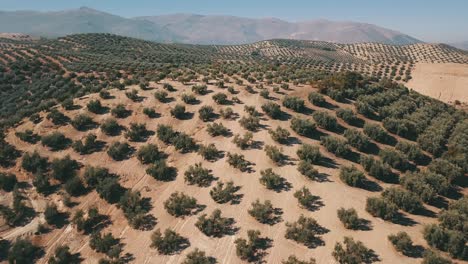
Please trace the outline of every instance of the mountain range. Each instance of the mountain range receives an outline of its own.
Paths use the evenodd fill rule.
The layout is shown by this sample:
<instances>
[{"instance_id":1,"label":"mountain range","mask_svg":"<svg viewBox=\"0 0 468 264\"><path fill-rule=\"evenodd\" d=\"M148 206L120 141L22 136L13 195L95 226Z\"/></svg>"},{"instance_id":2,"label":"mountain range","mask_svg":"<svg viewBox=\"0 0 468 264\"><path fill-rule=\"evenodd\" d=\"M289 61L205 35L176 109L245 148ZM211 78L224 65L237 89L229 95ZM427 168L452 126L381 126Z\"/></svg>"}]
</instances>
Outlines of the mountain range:
<instances>
[{"instance_id":1,"label":"mountain range","mask_svg":"<svg viewBox=\"0 0 468 264\"><path fill-rule=\"evenodd\" d=\"M164 42L175 42L195 44L244 44L263 40L280 38L291 39L316 40L343 43L376 42L380 43L401 45L421 42L420 40L399 32L374 25L364 23L321 20L315 20L299 22L290 22L275 18L267 18L257 19L229 16L208 16L192 14L177 14L145 17L127 18L88 8L83 7L78 9L49 12L23 11L0 11L0 32L9 32L29 34L34 36L55 37L79 33L109 33L149 40Z\"/></svg>"}]
</instances>

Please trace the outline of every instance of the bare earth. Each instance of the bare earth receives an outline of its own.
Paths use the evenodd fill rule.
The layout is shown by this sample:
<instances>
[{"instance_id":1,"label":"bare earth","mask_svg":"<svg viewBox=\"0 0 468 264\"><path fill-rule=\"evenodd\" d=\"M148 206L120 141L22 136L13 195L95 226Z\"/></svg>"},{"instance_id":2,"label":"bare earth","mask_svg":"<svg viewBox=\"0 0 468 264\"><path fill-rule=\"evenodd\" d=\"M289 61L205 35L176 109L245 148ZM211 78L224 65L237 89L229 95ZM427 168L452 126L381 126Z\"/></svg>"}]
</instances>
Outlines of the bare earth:
<instances>
[{"instance_id":1,"label":"bare earth","mask_svg":"<svg viewBox=\"0 0 468 264\"><path fill-rule=\"evenodd\" d=\"M468 103L468 64L446 63L440 63L436 64L428 63L417 63L412 73L412 79L407 84L407 86L422 94L435 98L445 102L452 103L457 100L461 102Z\"/></svg>"}]
</instances>

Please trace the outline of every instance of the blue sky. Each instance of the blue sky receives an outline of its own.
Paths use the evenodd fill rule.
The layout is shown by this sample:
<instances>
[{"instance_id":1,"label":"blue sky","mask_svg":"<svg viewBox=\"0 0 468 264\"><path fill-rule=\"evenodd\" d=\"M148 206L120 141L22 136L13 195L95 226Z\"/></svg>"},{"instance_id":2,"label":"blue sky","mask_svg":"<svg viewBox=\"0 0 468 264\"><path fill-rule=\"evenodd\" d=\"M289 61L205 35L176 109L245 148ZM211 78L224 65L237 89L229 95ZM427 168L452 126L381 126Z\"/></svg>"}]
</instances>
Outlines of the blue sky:
<instances>
[{"instance_id":1,"label":"blue sky","mask_svg":"<svg viewBox=\"0 0 468 264\"><path fill-rule=\"evenodd\" d=\"M106 0L0 0L0 10L34 10L45 11L69 9L85 6L127 17L167 14L174 13L186 13L230 15L256 18L263 17L276 17L290 21L309 20L321 18L333 20L344 20L370 23L397 30L425 41L438 42L455 42L468 40L468 0L322 0L318 1L314 0L234 0Z\"/></svg>"}]
</instances>

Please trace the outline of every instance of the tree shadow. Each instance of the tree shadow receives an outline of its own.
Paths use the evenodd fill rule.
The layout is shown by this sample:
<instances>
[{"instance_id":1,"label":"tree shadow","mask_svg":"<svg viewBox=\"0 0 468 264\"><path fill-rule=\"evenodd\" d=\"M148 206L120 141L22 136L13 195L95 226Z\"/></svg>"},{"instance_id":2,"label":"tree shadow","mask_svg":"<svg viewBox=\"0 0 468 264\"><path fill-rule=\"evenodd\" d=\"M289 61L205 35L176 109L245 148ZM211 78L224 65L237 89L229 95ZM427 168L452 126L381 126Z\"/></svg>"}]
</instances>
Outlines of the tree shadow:
<instances>
[{"instance_id":1,"label":"tree shadow","mask_svg":"<svg viewBox=\"0 0 468 264\"><path fill-rule=\"evenodd\" d=\"M354 163L358 164L360 163L360 159L361 155L360 153L356 152L350 150L348 155L346 155L345 159L346 159Z\"/></svg>"},{"instance_id":2,"label":"tree shadow","mask_svg":"<svg viewBox=\"0 0 468 264\"><path fill-rule=\"evenodd\" d=\"M371 221L368 220L363 218L359 218L358 220L358 224L356 228L358 230L364 231L368 231L372 230L372 225Z\"/></svg>"},{"instance_id":3,"label":"tree shadow","mask_svg":"<svg viewBox=\"0 0 468 264\"><path fill-rule=\"evenodd\" d=\"M180 116L177 117L177 119L185 121L186 120L190 120L194 117L194 113L192 112L186 112Z\"/></svg>"},{"instance_id":4,"label":"tree shadow","mask_svg":"<svg viewBox=\"0 0 468 264\"><path fill-rule=\"evenodd\" d=\"M325 205L319 196L312 195L312 199L307 205L303 205L305 206L303 207L309 211L313 212L318 210Z\"/></svg>"},{"instance_id":5,"label":"tree shadow","mask_svg":"<svg viewBox=\"0 0 468 264\"><path fill-rule=\"evenodd\" d=\"M318 165L328 168L338 168L337 163L336 164L335 160L323 156L320 161L317 165Z\"/></svg>"},{"instance_id":6,"label":"tree shadow","mask_svg":"<svg viewBox=\"0 0 468 264\"><path fill-rule=\"evenodd\" d=\"M399 212L398 212L395 218L393 220L392 218L392 223L404 226L413 226L417 224L417 222L410 218L409 218L403 214Z\"/></svg>"},{"instance_id":7,"label":"tree shadow","mask_svg":"<svg viewBox=\"0 0 468 264\"><path fill-rule=\"evenodd\" d=\"M448 207L448 202L444 197L440 196L438 196L427 203L429 204L440 209L447 209Z\"/></svg>"},{"instance_id":8,"label":"tree shadow","mask_svg":"<svg viewBox=\"0 0 468 264\"><path fill-rule=\"evenodd\" d=\"M56 217L55 217L51 223L51 224L60 229L69 223L69 213L65 212L59 212Z\"/></svg>"},{"instance_id":9,"label":"tree shadow","mask_svg":"<svg viewBox=\"0 0 468 264\"><path fill-rule=\"evenodd\" d=\"M291 136L289 137L288 137L286 141L284 143L285 145L290 146L302 144L302 142L296 137Z\"/></svg>"},{"instance_id":10,"label":"tree shadow","mask_svg":"<svg viewBox=\"0 0 468 264\"><path fill-rule=\"evenodd\" d=\"M383 188L377 183L373 181L366 179L363 183L363 185L358 187L371 192L379 192L383 190Z\"/></svg>"},{"instance_id":11,"label":"tree shadow","mask_svg":"<svg viewBox=\"0 0 468 264\"><path fill-rule=\"evenodd\" d=\"M153 230L157 223L157 219L152 215L151 214L147 214L141 218L141 223L138 227L138 230L147 231Z\"/></svg>"},{"instance_id":12,"label":"tree shadow","mask_svg":"<svg viewBox=\"0 0 468 264\"><path fill-rule=\"evenodd\" d=\"M403 253L405 256L413 258L422 258L425 251L425 249L423 246L417 245L412 245L411 248Z\"/></svg>"}]
</instances>

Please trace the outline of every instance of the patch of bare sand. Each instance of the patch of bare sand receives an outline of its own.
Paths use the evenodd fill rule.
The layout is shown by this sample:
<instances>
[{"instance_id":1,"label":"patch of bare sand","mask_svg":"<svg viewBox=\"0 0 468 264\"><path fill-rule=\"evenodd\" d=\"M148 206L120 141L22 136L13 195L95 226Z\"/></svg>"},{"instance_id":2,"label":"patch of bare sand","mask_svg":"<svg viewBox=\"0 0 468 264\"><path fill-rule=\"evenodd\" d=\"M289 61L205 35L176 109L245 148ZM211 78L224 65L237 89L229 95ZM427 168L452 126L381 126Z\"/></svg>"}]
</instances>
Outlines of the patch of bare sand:
<instances>
[{"instance_id":1,"label":"patch of bare sand","mask_svg":"<svg viewBox=\"0 0 468 264\"><path fill-rule=\"evenodd\" d=\"M463 102L468 102L468 64L446 63L435 64L429 63L417 63L412 73L412 79L407 84L408 87L420 93L440 100L445 102L452 103L456 100Z\"/></svg>"}]
</instances>

